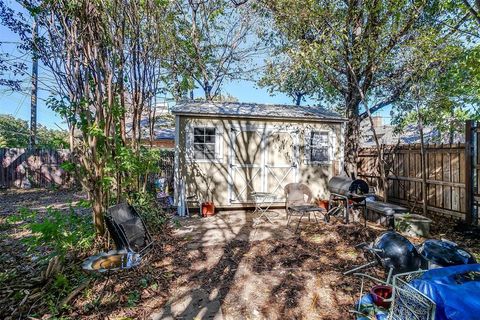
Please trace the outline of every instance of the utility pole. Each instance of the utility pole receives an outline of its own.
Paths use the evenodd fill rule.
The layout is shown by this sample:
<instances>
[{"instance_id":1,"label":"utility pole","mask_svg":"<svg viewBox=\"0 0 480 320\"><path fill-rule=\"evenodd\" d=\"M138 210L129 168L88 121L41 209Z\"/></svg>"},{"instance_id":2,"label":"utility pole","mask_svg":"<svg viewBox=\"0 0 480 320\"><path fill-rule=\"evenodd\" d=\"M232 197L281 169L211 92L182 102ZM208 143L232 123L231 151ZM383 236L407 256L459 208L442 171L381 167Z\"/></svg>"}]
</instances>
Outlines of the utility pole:
<instances>
[{"instance_id":1,"label":"utility pole","mask_svg":"<svg viewBox=\"0 0 480 320\"><path fill-rule=\"evenodd\" d=\"M38 59L36 47L38 27L35 15L33 19L32 44L33 42L32 51L32 75L31 80L32 84L31 97L31 110L30 133L30 137L29 146L31 150L35 149L37 133L37 110L38 74Z\"/></svg>"}]
</instances>

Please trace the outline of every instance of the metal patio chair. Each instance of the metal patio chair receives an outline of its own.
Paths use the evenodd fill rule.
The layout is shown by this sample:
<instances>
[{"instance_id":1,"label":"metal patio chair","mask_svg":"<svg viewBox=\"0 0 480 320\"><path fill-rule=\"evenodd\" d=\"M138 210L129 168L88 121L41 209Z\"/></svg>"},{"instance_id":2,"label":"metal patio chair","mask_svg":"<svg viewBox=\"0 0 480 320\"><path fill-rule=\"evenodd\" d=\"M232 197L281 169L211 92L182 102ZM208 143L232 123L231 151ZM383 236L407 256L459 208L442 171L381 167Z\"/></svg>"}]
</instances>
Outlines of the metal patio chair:
<instances>
[{"instance_id":1,"label":"metal patio chair","mask_svg":"<svg viewBox=\"0 0 480 320\"><path fill-rule=\"evenodd\" d=\"M312 204L311 203L313 196L312 192L308 186L302 183L290 183L285 186L284 189L286 201L285 204L285 208L287 215L287 228L291 221L292 216L297 216L299 217L295 231L295 233L297 232L301 221L304 216L308 216L310 222L312 212L317 224L318 222L316 213L318 212L322 213L324 221L326 221L327 213L325 209ZM305 201L305 196L307 198Z\"/></svg>"}]
</instances>

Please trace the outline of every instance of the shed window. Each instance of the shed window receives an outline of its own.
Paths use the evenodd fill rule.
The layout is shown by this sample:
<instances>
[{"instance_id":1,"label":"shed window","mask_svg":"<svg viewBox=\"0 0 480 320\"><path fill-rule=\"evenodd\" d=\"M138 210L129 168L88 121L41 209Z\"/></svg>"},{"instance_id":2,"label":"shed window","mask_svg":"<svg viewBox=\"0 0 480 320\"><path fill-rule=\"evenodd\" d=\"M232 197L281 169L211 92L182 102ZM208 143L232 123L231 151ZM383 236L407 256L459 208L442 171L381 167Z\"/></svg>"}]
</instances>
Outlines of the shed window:
<instances>
[{"instance_id":1,"label":"shed window","mask_svg":"<svg viewBox=\"0 0 480 320\"><path fill-rule=\"evenodd\" d=\"M216 148L216 127L193 127L193 141L194 159L201 160L210 160L215 159L216 152L215 148Z\"/></svg>"},{"instance_id":2,"label":"shed window","mask_svg":"<svg viewBox=\"0 0 480 320\"><path fill-rule=\"evenodd\" d=\"M329 137L329 132L323 131L310 131L309 147L309 154L308 154L310 162L325 163L331 161L331 145Z\"/></svg>"}]
</instances>

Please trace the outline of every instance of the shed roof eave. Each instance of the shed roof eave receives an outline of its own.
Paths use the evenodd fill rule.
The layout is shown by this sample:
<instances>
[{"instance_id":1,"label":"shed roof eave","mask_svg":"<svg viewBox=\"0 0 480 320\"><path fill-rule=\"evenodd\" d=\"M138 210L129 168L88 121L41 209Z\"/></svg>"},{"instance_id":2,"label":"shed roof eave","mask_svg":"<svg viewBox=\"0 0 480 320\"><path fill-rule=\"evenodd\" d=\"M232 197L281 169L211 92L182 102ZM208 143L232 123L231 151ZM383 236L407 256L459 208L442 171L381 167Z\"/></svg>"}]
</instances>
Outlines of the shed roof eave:
<instances>
[{"instance_id":1,"label":"shed roof eave","mask_svg":"<svg viewBox=\"0 0 480 320\"><path fill-rule=\"evenodd\" d=\"M345 118L340 118L318 117L276 117L274 116L264 117L248 115L236 115L214 114L204 114L184 112L175 112L171 112L176 116L180 116L200 118L221 118L240 119L244 118L262 120L280 120L299 121L306 122L304 121L319 122L346 123L347 119Z\"/></svg>"}]
</instances>

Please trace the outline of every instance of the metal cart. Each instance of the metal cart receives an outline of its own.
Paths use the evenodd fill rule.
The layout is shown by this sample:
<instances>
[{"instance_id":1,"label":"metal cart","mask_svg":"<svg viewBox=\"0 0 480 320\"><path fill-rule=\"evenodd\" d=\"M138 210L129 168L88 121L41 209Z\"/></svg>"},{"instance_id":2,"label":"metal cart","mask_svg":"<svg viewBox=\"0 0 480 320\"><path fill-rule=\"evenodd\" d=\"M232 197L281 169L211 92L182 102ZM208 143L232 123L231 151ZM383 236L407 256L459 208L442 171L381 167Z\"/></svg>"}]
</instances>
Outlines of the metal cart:
<instances>
[{"instance_id":1,"label":"metal cart","mask_svg":"<svg viewBox=\"0 0 480 320\"><path fill-rule=\"evenodd\" d=\"M389 278L385 281L363 273L354 273L355 276L361 277L361 288L359 298L359 302L365 293L365 287L371 283L388 285L392 287L392 297L383 301L391 303L388 313L387 320L434 320L436 305L434 301L410 285L412 281L422 276L426 270L421 270L394 275L391 282ZM366 316L360 310L360 304L358 304L356 310L351 311L359 317Z\"/></svg>"}]
</instances>

